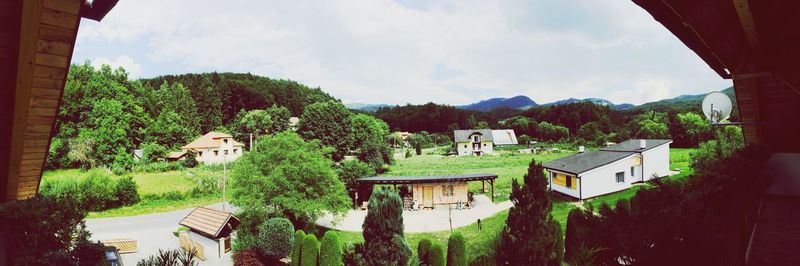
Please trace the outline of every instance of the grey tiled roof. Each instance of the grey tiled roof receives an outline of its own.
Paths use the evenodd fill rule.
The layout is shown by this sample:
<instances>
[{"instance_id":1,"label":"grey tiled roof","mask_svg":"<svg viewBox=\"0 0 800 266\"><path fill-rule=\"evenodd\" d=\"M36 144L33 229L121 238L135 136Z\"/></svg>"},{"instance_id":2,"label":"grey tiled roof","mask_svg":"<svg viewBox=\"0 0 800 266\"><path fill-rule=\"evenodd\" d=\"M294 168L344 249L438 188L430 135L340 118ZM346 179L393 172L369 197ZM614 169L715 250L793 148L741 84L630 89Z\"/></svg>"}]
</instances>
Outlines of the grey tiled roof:
<instances>
[{"instance_id":1,"label":"grey tiled roof","mask_svg":"<svg viewBox=\"0 0 800 266\"><path fill-rule=\"evenodd\" d=\"M640 148L640 139L630 139L623 142L609 147L599 149L602 151L614 151L635 152L639 152L648 150L667 143L672 142L672 140L666 139L645 139L646 147L643 149Z\"/></svg>"},{"instance_id":2,"label":"grey tiled roof","mask_svg":"<svg viewBox=\"0 0 800 266\"><path fill-rule=\"evenodd\" d=\"M468 130L454 130L454 138L455 142L470 142L469 137L475 133L478 133L482 135L482 141L493 141L493 138L491 129L470 129Z\"/></svg>"},{"instance_id":3,"label":"grey tiled roof","mask_svg":"<svg viewBox=\"0 0 800 266\"><path fill-rule=\"evenodd\" d=\"M584 152L548 161L541 164L546 168L571 173L576 175L619 160L634 154L634 152L619 152L597 151L586 151Z\"/></svg>"}]
</instances>

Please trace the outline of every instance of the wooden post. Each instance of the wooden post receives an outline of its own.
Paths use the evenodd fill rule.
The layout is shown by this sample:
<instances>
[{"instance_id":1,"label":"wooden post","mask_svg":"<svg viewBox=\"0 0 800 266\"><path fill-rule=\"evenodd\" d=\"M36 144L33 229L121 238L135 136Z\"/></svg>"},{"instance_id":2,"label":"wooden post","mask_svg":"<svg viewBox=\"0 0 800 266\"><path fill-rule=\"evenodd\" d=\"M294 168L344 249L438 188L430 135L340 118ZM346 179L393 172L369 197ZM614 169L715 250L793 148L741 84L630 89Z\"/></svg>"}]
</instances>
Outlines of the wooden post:
<instances>
[{"instance_id":1,"label":"wooden post","mask_svg":"<svg viewBox=\"0 0 800 266\"><path fill-rule=\"evenodd\" d=\"M492 179L490 180L491 190L491 200L494 204L494 180Z\"/></svg>"},{"instance_id":2,"label":"wooden post","mask_svg":"<svg viewBox=\"0 0 800 266\"><path fill-rule=\"evenodd\" d=\"M484 193L486 192L485 185L485 180L481 180L482 184L482 192Z\"/></svg>"}]
</instances>

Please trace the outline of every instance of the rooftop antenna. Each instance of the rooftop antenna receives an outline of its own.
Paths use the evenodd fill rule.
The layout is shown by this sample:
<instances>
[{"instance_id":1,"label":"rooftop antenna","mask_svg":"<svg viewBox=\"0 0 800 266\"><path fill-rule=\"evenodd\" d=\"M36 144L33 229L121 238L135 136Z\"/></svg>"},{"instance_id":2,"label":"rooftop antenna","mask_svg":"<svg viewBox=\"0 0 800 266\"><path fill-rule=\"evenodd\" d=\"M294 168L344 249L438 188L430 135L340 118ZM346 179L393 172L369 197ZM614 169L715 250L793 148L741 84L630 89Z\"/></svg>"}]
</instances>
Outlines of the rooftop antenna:
<instances>
[{"instance_id":1,"label":"rooftop antenna","mask_svg":"<svg viewBox=\"0 0 800 266\"><path fill-rule=\"evenodd\" d=\"M702 109L704 114L709 120L711 125L727 125L732 123L721 123L729 118L733 107L731 99L725 94L718 91L710 93L706 95L702 102Z\"/></svg>"}]
</instances>

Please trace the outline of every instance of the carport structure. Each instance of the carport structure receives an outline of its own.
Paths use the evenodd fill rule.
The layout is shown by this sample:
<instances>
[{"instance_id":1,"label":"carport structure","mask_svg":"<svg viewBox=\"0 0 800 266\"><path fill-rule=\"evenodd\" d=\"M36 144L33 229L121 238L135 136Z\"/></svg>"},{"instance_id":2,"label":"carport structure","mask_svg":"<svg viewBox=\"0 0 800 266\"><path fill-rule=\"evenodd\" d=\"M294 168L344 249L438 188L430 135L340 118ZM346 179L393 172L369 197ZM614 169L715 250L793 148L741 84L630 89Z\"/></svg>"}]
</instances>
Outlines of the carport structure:
<instances>
[{"instance_id":1,"label":"carport structure","mask_svg":"<svg viewBox=\"0 0 800 266\"><path fill-rule=\"evenodd\" d=\"M410 185L412 198L410 200L419 202L421 208L435 208L436 205L445 205L469 202L468 189L468 182L482 181L482 191L486 191L486 186L487 180L490 186L492 203L494 200L494 181L498 176L495 174L481 173L475 174L467 174L440 176L379 176L362 178L358 179L359 185L392 185L396 188L397 185Z\"/></svg>"}]
</instances>

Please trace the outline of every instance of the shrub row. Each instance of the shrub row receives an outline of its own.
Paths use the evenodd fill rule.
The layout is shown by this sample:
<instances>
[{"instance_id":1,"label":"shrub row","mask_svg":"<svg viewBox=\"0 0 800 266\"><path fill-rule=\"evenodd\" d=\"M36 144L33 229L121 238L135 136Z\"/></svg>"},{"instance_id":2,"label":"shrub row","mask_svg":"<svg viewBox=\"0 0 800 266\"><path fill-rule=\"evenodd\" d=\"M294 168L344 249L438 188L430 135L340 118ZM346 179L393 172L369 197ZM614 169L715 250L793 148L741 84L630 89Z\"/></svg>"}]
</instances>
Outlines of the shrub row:
<instances>
[{"instance_id":1,"label":"shrub row","mask_svg":"<svg viewBox=\"0 0 800 266\"><path fill-rule=\"evenodd\" d=\"M185 168L181 162L152 162L154 163L149 163L137 166L134 167L134 171L139 172L150 173L159 172L174 171L181 170Z\"/></svg>"},{"instance_id":2,"label":"shrub row","mask_svg":"<svg viewBox=\"0 0 800 266\"><path fill-rule=\"evenodd\" d=\"M450 235L445 256L445 248L438 243L433 243L430 239L424 238L419 241L417 249L418 256L418 260L421 265L442 266L467 266L468 264L465 239L460 232L455 232Z\"/></svg>"},{"instance_id":3,"label":"shrub row","mask_svg":"<svg viewBox=\"0 0 800 266\"><path fill-rule=\"evenodd\" d=\"M131 177L125 177L115 180L107 173L99 169L90 171L89 175L85 179L79 180L73 178L52 180L45 182L41 187L40 192L43 196L57 199L70 198L76 199L84 210L91 211L101 211L121 206L131 205L137 203L140 199L137 190L137 185Z\"/></svg>"}]
</instances>

